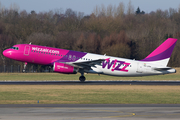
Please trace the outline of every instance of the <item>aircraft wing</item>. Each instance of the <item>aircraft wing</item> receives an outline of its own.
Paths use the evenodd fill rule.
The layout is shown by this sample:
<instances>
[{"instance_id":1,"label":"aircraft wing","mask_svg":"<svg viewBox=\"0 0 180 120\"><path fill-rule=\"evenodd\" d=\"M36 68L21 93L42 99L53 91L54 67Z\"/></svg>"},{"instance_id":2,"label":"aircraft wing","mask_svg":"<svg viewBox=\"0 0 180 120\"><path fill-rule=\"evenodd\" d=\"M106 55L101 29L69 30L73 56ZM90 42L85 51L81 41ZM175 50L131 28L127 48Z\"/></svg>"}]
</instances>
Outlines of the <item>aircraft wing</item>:
<instances>
[{"instance_id":1,"label":"aircraft wing","mask_svg":"<svg viewBox=\"0 0 180 120\"><path fill-rule=\"evenodd\" d=\"M80 68L86 68L87 69L88 68L95 67L95 65L101 65L101 62L106 60L104 59L99 59L95 60L87 61L80 62L76 62L72 64Z\"/></svg>"}]
</instances>

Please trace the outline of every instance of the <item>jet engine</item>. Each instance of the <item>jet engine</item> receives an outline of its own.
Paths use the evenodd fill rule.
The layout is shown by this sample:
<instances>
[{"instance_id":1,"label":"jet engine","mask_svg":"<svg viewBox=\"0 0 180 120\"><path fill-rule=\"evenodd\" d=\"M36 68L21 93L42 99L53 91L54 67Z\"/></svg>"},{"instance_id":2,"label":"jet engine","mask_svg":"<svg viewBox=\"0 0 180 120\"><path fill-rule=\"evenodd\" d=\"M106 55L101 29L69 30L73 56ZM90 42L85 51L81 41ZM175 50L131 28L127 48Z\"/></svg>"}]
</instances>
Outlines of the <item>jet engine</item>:
<instances>
[{"instance_id":1,"label":"jet engine","mask_svg":"<svg viewBox=\"0 0 180 120\"><path fill-rule=\"evenodd\" d=\"M53 71L56 72L67 74L76 74L77 73L77 69L70 65L62 63L55 62L53 66Z\"/></svg>"}]
</instances>

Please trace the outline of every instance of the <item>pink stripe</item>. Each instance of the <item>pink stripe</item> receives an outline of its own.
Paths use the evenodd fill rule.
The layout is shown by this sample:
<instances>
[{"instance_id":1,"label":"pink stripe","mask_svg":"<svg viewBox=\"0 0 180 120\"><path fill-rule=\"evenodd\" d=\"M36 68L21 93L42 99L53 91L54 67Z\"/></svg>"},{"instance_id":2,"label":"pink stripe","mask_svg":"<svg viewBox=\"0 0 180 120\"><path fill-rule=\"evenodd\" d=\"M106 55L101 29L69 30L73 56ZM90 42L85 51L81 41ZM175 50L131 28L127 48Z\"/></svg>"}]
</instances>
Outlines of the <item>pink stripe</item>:
<instances>
[{"instance_id":1,"label":"pink stripe","mask_svg":"<svg viewBox=\"0 0 180 120\"><path fill-rule=\"evenodd\" d=\"M110 71L114 71L115 66L117 61L117 60L116 58L113 65L113 69Z\"/></svg>"},{"instance_id":2,"label":"pink stripe","mask_svg":"<svg viewBox=\"0 0 180 120\"><path fill-rule=\"evenodd\" d=\"M173 38L169 38L163 43L149 55L145 58L149 58L157 55L163 52L172 46L172 45L178 40Z\"/></svg>"},{"instance_id":3,"label":"pink stripe","mask_svg":"<svg viewBox=\"0 0 180 120\"><path fill-rule=\"evenodd\" d=\"M65 55L70 51L68 50L55 48L42 46L36 45L22 44L18 44L20 45L14 45L14 47L18 47L20 52L24 53L24 50L25 46L30 46L29 53L29 55L25 57L23 55L19 54L16 55L15 53L13 58L17 58L15 57L20 58L17 60L22 61L26 61L30 63L42 64L43 65L49 64L56 61L57 60L61 59L61 57L62 59L64 54ZM49 53L51 54L51 51L53 55L54 54L58 54L56 53L54 53L52 51L56 51L57 52L61 55L62 55L63 56L58 56L54 55L52 57L52 55L50 57ZM43 52L43 54L40 54L36 52L31 52L32 50L34 51ZM39 51L42 47L42 49L47 49L47 51L43 51ZM31 49L34 47L37 48L36 50ZM48 54L44 54L44 52L46 53L47 52ZM39 50L37 50L38 48Z\"/></svg>"}]
</instances>

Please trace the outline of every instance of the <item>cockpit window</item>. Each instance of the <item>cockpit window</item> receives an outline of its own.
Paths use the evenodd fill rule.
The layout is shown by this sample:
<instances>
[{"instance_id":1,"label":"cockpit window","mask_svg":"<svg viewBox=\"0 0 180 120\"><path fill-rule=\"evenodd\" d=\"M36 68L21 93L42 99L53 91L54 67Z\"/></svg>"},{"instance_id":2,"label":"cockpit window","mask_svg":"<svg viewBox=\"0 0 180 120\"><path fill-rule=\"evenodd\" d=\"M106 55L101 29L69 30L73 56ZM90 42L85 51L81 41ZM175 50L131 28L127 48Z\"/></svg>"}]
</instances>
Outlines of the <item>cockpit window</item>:
<instances>
[{"instance_id":1,"label":"cockpit window","mask_svg":"<svg viewBox=\"0 0 180 120\"><path fill-rule=\"evenodd\" d=\"M16 47L11 47L11 49L19 50L18 49L20 48Z\"/></svg>"}]
</instances>

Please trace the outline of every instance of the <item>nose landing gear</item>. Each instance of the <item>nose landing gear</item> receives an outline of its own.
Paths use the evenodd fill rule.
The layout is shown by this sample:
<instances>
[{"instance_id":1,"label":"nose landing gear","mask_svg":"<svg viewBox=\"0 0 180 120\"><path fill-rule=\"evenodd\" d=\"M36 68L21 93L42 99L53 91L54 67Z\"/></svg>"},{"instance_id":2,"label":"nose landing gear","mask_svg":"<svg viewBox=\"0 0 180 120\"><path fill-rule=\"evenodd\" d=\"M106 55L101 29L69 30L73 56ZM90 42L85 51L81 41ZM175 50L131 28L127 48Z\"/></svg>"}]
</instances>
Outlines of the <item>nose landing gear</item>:
<instances>
[{"instance_id":1,"label":"nose landing gear","mask_svg":"<svg viewBox=\"0 0 180 120\"><path fill-rule=\"evenodd\" d=\"M23 73L27 72L26 71L27 62L25 62L24 65Z\"/></svg>"}]
</instances>

